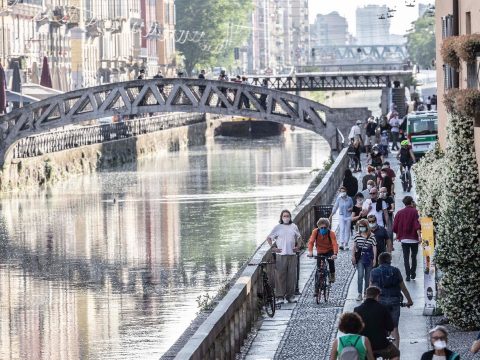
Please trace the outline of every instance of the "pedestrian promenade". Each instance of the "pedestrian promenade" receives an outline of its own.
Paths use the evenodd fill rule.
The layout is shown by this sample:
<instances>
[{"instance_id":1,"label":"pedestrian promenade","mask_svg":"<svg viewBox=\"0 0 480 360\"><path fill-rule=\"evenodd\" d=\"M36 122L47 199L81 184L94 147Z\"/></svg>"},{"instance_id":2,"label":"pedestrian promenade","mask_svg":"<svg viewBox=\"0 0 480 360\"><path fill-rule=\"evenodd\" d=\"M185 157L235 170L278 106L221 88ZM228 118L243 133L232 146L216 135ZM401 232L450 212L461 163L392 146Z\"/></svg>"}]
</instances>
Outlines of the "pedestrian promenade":
<instances>
[{"instance_id":1,"label":"pedestrian promenade","mask_svg":"<svg viewBox=\"0 0 480 360\"><path fill-rule=\"evenodd\" d=\"M336 270L337 278L331 289L330 301L317 305L313 298L313 271L315 267L315 261L306 257L306 252L301 257L300 286L301 294L298 298L298 304L286 304L276 313L273 319L268 318L264 320L249 348L242 357L250 360L273 359L328 359L332 343L337 335L337 323L339 315L345 311L350 311L361 303L355 300L357 293L357 286L355 269L351 263L351 251L340 251L336 263ZM427 331L428 333L427 321L423 314L424 299L423 294L423 266L421 250L419 248L418 258L417 279L406 283L415 305L409 309L402 308L399 328L401 337L400 342L400 349L402 353L402 359L417 359L424 351L428 350ZM393 265L398 267L404 276L403 257L400 243L395 242L395 249L393 253ZM396 210L403 208L402 200L405 195L402 190L400 181L397 176L396 183ZM394 153L389 156L392 169L398 174L399 167ZM337 228L336 216L333 216L333 228ZM360 188L363 175L361 172L358 176ZM410 194L414 196L414 188Z\"/></svg>"}]
</instances>

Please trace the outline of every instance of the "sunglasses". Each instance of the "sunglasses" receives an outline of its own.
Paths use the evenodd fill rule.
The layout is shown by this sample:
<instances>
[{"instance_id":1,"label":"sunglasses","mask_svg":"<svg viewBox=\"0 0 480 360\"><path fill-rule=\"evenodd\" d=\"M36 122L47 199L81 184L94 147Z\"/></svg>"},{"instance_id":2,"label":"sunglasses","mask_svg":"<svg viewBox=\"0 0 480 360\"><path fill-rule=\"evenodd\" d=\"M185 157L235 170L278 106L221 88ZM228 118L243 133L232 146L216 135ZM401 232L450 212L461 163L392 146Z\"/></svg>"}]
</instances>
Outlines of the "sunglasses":
<instances>
[{"instance_id":1,"label":"sunglasses","mask_svg":"<svg viewBox=\"0 0 480 360\"><path fill-rule=\"evenodd\" d=\"M375 219L374 221L369 221L370 224L372 224L376 223Z\"/></svg>"}]
</instances>

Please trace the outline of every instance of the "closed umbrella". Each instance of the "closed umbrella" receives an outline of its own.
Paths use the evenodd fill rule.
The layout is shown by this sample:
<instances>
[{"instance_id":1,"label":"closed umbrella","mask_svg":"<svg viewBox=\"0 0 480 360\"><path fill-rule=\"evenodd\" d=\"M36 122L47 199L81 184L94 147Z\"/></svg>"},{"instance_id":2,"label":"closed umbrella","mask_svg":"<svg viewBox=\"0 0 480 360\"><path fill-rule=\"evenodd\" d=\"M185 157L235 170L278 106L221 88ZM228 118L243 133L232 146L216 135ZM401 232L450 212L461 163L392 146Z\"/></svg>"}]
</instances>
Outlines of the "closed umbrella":
<instances>
[{"instance_id":1,"label":"closed umbrella","mask_svg":"<svg viewBox=\"0 0 480 360\"><path fill-rule=\"evenodd\" d=\"M39 84L38 66L36 62L33 62L32 64L31 73L30 82L35 84Z\"/></svg>"},{"instance_id":2,"label":"closed umbrella","mask_svg":"<svg viewBox=\"0 0 480 360\"><path fill-rule=\"evenodd\" d=\"M49 65L48 64L48 60L46 56L45 56L43 60L42 70L41 74L40 85L47 87L52 88L52 79L50 73Z\"/></svg>"},{"instance_id":3,"label":"closed umbrella","mask_svg":"<svg viewBox=\"0 0 480 360\"><path fill-rule=\"evenodd\" d=\"M54 65L52 69L52 88L56 90L61 90L60 79L58 66L56 65Z\"/></svg>"},{"instance_id":4,"label":"closed umbrella","mask_svg":"<svg viewBox=\"0 0 480 360\"><path fill-rule=\"evenodd\" d=\"M11 89L12 91L17 93L21 93L21 78L19 64L17 61L14 61L12 65L13 71L12 78Z\"/></svg>"},{"instance_id":5,"label":"closed umbrella","mask_svg":"<svg viewBox=\"0 0 480 360\"><path fill-rule=\"evenodd\" d=\"M0 65L0 114L4 114L6 110L6 81L5 72L1 64Z\"/></svg>"}]
</instances>

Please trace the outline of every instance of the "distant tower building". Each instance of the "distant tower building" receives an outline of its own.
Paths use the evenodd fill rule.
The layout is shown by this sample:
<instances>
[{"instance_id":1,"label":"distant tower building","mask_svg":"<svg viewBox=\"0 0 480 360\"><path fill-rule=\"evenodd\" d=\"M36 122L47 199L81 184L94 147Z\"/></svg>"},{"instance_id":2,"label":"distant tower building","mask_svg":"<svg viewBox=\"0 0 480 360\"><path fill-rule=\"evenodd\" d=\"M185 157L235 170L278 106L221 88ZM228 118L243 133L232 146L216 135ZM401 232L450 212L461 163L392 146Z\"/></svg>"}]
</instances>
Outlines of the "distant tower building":
<instances>
[{"instance_id":1,"label":"distant tower building","mask_svg":"<svg viewBox=\"0 0 480 360\"><path fill-rule=\"evenodd\" d=\"M430 5L428 4L426 4L420 3L418 7L419 17L420 18L424 16L426 11L429 9Z\"/></svg>"},{"instance_id":2,"label":"distant tower building","mask_svg":"<svg viewBox=\"0 0 480 360\"><path fill-rule=\"evenodd\" d=\"M356 13L356 34L358 45L378 45L389 44L390 40L390 18L388 18L388 7L385 5L381 6L375 5L368 5L361 8L357 8Z\"/></svg>"},{"instance_id":3,"label":"distant tower building","mask_svg":"<svg viewBox=\"0 0 480 360\"><path fill-rule=\"evenodd\" d=\"M311 41L313 46L321 46L344 45L347 43L349 34L348 33L348 24L346 18L340 16L338 12L332 12L326 15L319 14L317 15L314 23L311 28Z\"/></svg>"}]
</instances>

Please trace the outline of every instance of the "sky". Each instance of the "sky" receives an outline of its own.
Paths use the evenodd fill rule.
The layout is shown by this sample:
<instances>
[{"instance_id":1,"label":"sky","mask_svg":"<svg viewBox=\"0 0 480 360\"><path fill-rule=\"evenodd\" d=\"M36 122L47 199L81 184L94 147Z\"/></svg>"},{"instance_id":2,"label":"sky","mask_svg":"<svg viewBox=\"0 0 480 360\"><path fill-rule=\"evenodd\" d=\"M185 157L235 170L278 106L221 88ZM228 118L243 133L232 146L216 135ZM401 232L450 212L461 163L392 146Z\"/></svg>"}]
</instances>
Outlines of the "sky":
<instances>
[{"instance_id":1,"label":"sky","mask_svg":"<svg viewBox=\"0 0 480 360\"><path fill-rule=\"evenodd\" d=\"M333 11L337 11L341 16L346 17L349 25L349 32L355 35L355 28L356 24L355 13L357 7L362 7L366 5L386 5L391 8L396 7L397 10L394 14L396 15L391 20L391 28L390 32L393 34L405 34L407 29L411 28L411 22L418 18L418 3L433 3L433 1L423 0L309 0L309 11L310 23L313 23L317 14L327 14ZM406 2L413 2L417 5L414 8L405 6Z\"/></svg>"}]
</instances>

